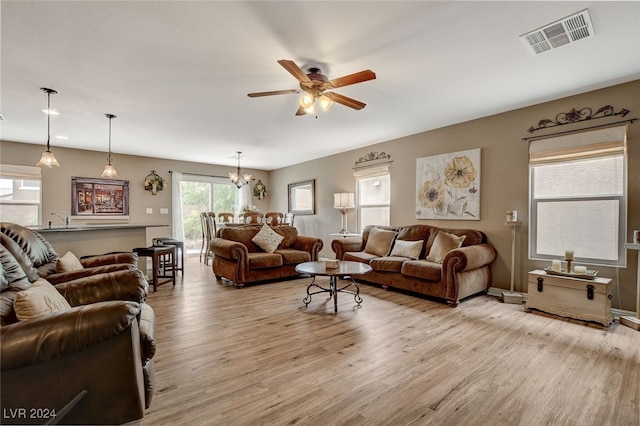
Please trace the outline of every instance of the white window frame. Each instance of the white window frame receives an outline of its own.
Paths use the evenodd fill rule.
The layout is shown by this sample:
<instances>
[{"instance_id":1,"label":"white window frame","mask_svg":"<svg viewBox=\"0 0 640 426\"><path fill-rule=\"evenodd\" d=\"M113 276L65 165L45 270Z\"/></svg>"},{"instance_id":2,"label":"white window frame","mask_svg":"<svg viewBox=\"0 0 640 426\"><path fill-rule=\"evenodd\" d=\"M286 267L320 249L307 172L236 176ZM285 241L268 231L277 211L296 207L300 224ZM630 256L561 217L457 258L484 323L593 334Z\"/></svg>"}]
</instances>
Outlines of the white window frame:
<instances>
[{"instance_id":1,"label":"white window frame","mask_svg":"<svg viewBox=\"0 0 640 426\"><path fill-rule=\"evenodd\" d=\"M390 192L389 195L389 203L363 204L361 198L360 181L376 177L389 177L389 182L391 178L389 170L389 164L383 164L385 165L372 166L359 169L354 172L354 176L356 179L356 209L357 213L356 218L356 228L358 233L362 232L364 228L361 216L362 207L370 208L383 207L387 207L389 210L389 219L388 223L377 223L374 225L389 226L390 224L391 207L390 204Z\"/></svg>"},{"instance_id":2,"label":"white window frame","mask_svg":"<svg viewBox=\"0 0 640 426\"><path fill-rule=\"evenodd\" d=\"M543 203L558 202L577 203L611 201L617 203L618 211L616 220L618 225L617 246L617 260L580 257L577 252L575 261L592 265L597 265L613 267L626 267L626 252L624 245L626 237L627 207L627 175L628 169L626 147L626 125L614 127L533 141L530 143L529 174L529 200L530 204L529 239L529 259L536 260L564 259L564 253L539 253L537 237L538 231L538 209ZM551 164L569 164L575 161L581 161L597 158L603 158L609 156L622 156L622 194L601 194L574 196L560 196L535 198L535 172L538 167ZM577 242L568 241L566 249L577 250ZM589 209L581 209L582 214L588 214Z\"/></svg>"},{"instance_id":3,"label":"white window frame","mask_svg":"<svg viewBox=\"0 0 640 426\"><path fill-rule=\"evenodd\" d=\"M20 190L32 191L37 189L23 184L23 180L40 181L39 198L33 201L27 200L5 200L4 197L0 197L0 209L4 209L4 206L37 206L37 214L36 223L21 223L21 225L29 226L30 225L41 225L42 217L42 179L40 167L16 165L0 164L0 178L9 179L16 181L21 181Z\"/></svg>"}]
</instances>

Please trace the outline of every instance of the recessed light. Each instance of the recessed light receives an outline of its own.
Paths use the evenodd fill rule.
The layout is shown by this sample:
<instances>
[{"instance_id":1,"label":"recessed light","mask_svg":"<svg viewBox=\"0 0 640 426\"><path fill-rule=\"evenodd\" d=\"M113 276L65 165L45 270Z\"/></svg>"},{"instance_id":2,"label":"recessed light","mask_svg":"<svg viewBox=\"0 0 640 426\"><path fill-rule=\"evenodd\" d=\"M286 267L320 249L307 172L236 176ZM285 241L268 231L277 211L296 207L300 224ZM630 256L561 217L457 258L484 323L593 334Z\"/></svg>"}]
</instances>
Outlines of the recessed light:
<instances>
[{"instance_id":1,"label":"recessed light","mask_svg":"<svg viewBox=\"0 0 640 426\"><path fill-rule=\"evenodd\" d=\"M62 135L58 135L57 134L56 139L62 140L66 140L69 138L66 136Z\"/></svg>"},{"instance_id":2,"label":"recessed light","mask_svg":"<svg viewBox=\"0 0 640 426\"><path fill-rule=\"evenodd\" d=\"M56 110L51 110L43 109L42 112L46 113L44 114L55 115L59 115L59 112L55 111Z\"/></svg>"}]
</instances>

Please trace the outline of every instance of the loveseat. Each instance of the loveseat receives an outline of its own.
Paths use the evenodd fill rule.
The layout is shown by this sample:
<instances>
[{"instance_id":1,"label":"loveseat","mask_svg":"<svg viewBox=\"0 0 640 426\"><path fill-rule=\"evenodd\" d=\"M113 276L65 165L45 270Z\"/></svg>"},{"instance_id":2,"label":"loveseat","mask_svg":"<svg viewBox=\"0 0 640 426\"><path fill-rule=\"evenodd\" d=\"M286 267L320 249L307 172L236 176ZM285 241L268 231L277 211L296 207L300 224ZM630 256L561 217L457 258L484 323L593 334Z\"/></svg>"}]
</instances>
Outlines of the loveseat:
<instances>
[{"instance_id":1,"label":"loveseat","mask_svg":"<svg viewBox=\"0 0 640 426\"><path fill-rule=\"evenodd\" d=\"M260 225L225 226L218 230L218 236L210 240L210 249L213 254L212 270L218 282L223 278L231 281L238 289L249 283L298 276L295 267L300 263L318 260L318 254L323 246L322 240L314 237L300 236L296 228L288 225L282 225L272 226L266 224ZM263 243L256 244L257 237L269 230L278 235L272 243L272 248Z\"/></svg>"},{"instance_id":2,"label":"loveseat","mask_svg":"<svg viewBox=\"0 0 640 426\"><path fill-rule=\"evenodd\" d=\"M385 289L392 288L400 289L445 300L449 305L455 307L464 298L487 291L491 284L491 273L490 264L496 259L496 250L487 243L485 234L478 230L466 229L446 229L428 225L417 224L405 226L367 226L364 230L361 238L336 239L332 241L332 247L337 259L367 263L372 267L372 271L357 277L358 281L379 284Z\"/></svg>"},{"instance_id":3,"label":"loveseat","mask_svg":"<svg viewBox=\"0 0 640 426\"><path fill-rule=\"evenodd\" d=\"M130 266L101 273L101 266L68 273L52 274L62 281L54 286L41 277L36 266L26 261L49 252L48 246L24 227L22 243L28 241L19 261L6 246L13 242L18 248L16 241L3 234L0 256L1 383L2 395L0 402L4 422L25 424L55 421L62 424L121 424L141 418L151 402L154 387L153 358L155 351L155 316L151 307L145 303L149 286L142 272Z\"/></svg>"}]
</instances>

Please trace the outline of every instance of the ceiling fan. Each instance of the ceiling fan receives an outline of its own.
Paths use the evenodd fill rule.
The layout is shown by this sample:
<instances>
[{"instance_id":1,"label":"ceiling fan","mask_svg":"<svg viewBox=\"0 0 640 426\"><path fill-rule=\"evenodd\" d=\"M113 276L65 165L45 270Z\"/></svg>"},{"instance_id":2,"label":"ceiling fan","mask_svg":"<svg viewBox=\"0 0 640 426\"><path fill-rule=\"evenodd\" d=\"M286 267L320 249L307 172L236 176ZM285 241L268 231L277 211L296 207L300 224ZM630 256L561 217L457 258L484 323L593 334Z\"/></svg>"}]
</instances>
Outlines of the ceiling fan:
<instances>
[{"instance_id":1,"label":"ceiling fan","mask_svg":"<svg viewBox=\"0 0 640 426\"><path fill-rule=\"evenodd\" d=\"M292 61L288 60L278 60L277 62L290 73L299 81L300 88L306 93L300 100L300 105L295 115L298 116L315 113L315 107L316 101L326 112L332 105L335 102L357 110L364 108L366 104L348 97L328 90L372 80L376 78L375 73L370 70L362 71L331 80L321 73L320 69L315 67L308 68L308 74ZM284 94L294 94L301 93L301 90L295 89L290 90L285 90L251 93L248 94L249 98Z\"/></svg>"}]
</instances>

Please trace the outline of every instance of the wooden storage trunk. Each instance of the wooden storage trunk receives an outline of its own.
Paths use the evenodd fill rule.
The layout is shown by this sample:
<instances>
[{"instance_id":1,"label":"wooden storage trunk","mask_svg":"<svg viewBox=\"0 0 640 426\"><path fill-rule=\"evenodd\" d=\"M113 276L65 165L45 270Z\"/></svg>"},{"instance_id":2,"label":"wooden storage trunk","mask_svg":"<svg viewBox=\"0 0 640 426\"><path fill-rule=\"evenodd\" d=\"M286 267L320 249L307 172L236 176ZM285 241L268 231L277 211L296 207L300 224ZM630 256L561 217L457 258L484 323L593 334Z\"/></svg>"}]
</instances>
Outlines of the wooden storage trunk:
<instances>
[{"instance_id":1,"label":"wooden storage trunk","mask_svg":"<svg viewBox=\"0 0 640 426\"><path fill-rule=\"evenodd\" d=\"M612 280L607 278L581 279L547 274L544 270L535 270L528 273L528 294L526 309L534 309L561 316L581 320L597 322L606 326L610 325L613 320L611 309L611 300Z\"/></svg>"}]
</instances>

